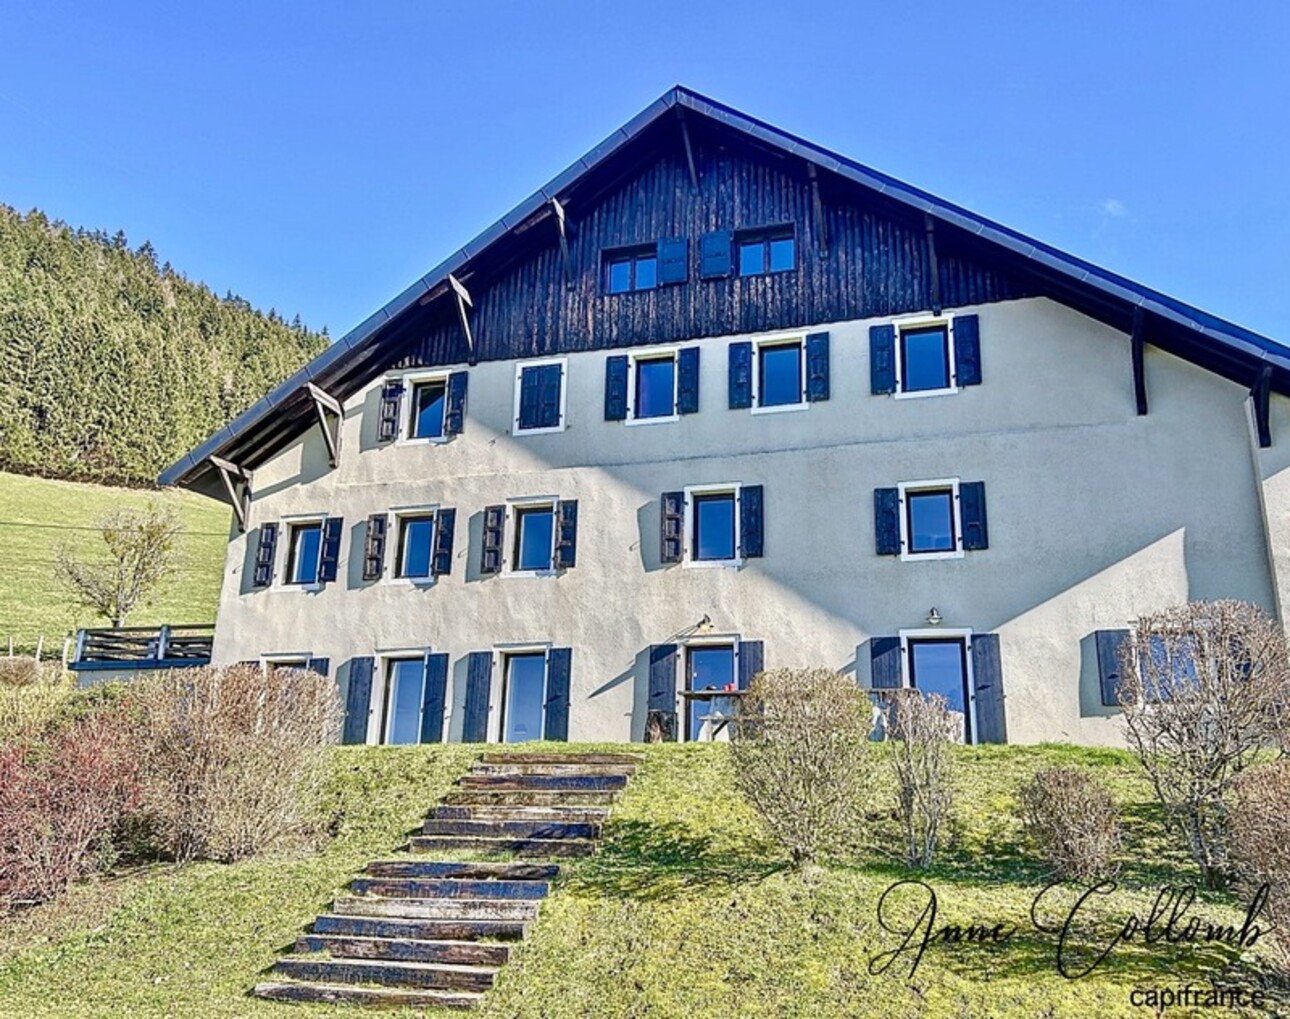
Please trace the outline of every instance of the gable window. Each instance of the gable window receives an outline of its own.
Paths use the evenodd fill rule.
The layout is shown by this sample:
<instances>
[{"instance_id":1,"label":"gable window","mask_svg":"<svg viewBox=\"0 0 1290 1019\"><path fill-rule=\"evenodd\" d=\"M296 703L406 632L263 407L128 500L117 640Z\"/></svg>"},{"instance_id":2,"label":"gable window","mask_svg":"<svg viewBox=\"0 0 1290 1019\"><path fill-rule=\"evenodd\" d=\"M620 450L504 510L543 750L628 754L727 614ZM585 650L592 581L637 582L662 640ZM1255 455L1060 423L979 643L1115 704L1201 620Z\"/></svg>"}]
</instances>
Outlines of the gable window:
<instances>
[{"instance_id":1,"label":"gable window","mask_svg":"<svg viewBox=\"0 0 1290 1019\"><path fill-rule=\"evenodd\" d=\"M547 671L547 656L545 650L504 655L502 742L522 742L541 739L543 735L544 708L546 697Z\"/></svg>"},{"instance_id":2,"label":"gable window","mask_svg":"<svg viewBox=\"0 0 1290 1019\"><path fill-rule=\"evenodd\" d=\"M555 532L555 506L551 503L516 507L514 513L514 535L512 565L512 572L549 571L552 567Z\"/></svg>"},{"instance_id":3,"label":"gable window","mask_svg":"<svg viewBox=\"0 0 1290 1019\"><path fill-rule=\"evenodd\" d=\"M417 580L423 580L432 576L435 518L434 513L400 516L395 577Z\"/></svg>"},{"instance_id":4,"label":"gable window","mask_svg":"<svg viewBox=\"0 0 1290 1019\"><path fill-rule=\"evenodd\" d=\"M407 744L420 742L422 709L424 701L425 671L425 656L412 657L387 659L386 688L382 734L382 742L389 744Z\"/></svg>"},{"instance_id":5,"label":"gable window","mask_svg":"<svg viewBox=\"0 0 1290 1019\"><path fill-rule=\"evenodd\" d=\"M968 636L938 634L934 637L909 635L905 639L907 684L917 690L925 697L938 695L944 698L951 713L960 719L960 738L965 742L972 742L973 734L971 720L971 687L969 673Z\"/></svg>"},{"instance_id":6,"label":"gable window","mask_svg":"<svg viewBox=\"0 0 1290 1019\"><path fill-rule=\"evenodd\" d=\"M564 375L566 367L566 359L525 363L517 366L514 423L514 431L529 433L555 432L563 429L565 422L565 396Z\"/></svg>"},{"instance_id":7,"label":"gable window","mask_svg":"<svg viewBox=\"0 0 1290 1019\"><path fill-rule=\"evenodd\" d=\"M899 330L898 371L898 392L904 394L940 392L957 389L953 366L953 352L948 322L905 327Z\"/></svg>"},{"instance_id":8,"label":"gable window","mask_svg":"<svg viewBox=\"0 0 1290 1019\"><path fill-rule=\"evenodd\" d=\"M770 230L742 232L736 235L736 242L739 276L748 276L789 271L796 267L794 230L789 226Z\"/></svg>"},{"instance_id":9,"label":"gable window","mask_svg":"<svg viewBox=\"0 0 1290 1019\"><path fill-rule=\"evenodd\" d=\"M634 378L630 419L637 420L672 418L676 416L676 389L677 377L675 352L667 354L633 358Z\"/></svg>"},{"instance_id":10,"label":"gable window","mask_svg":"<svg viewBox=\"0 0 1290 1019\"><path fill-rule=\"evenodd\" d=\"M614 294L655 288L658 281L658 270L657 247L652 245L647 247L621 249L606 253L604 260L604 288L607 293Z\"/></svg>"},{"instance_id":11,"label":"gable window","mask_svg":"<svg viewBox=\"0 0 1290 1019\"><path fill-rule=\"evenodd\" d=\"M440 438L444 436L445 413L447 402L447 379L436 379L416 383L412 385L411 408L407 434L409 438Z\"/></svg>"},{"instance_id":12,"label":"gable window","mask_svg":"<svg viewBox=\"0 0 1290 1019\"><path fill-rule=\"evenodd\" d=\"M759 344L757 348L756 408L793 407L804 405L803 382L804 375L803 360L803 344L798 341Z\"/></svg>"},{"instance_id":13,"label":"gable window","mask_svg":"<svg viewBox=\"0 0 1290 1019\"><path fill-rule=\"evenodd\" d=\"M323 528L322 520L290 524L286 583L296 585L310 585L319 582L319 568L322 548Z\"/></svg>"}]
</instances>

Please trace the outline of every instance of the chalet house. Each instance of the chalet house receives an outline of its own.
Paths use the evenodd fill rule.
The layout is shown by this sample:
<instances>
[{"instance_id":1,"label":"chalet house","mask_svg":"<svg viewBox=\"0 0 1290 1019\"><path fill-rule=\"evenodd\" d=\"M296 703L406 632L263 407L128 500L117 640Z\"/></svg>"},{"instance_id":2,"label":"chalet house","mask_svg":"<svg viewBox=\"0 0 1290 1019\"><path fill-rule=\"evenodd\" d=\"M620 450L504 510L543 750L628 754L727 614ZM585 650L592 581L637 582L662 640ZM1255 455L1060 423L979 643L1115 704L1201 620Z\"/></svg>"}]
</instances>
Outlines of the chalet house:
<instances>
[{"instance_id":1,"label":"chalet house","mask_svg":"<svg viewBox=\"0 0 1290 1019\"><path fill-rule=\"evenodd\" d=\"M717 739L739 690L763 667L833 666L870 688L910 686L943 694L962 715L965 741L1116 743L1116 654L1138 614L1186 599L1237 597L1284 617L1290 549L1290 351L1276 342L1089 264L679 86L670 91L162 475L160 481L228 500L234 510L212 659L305 665L336 677L346 702L346 742Z\"/></svg>"}]
</instances>

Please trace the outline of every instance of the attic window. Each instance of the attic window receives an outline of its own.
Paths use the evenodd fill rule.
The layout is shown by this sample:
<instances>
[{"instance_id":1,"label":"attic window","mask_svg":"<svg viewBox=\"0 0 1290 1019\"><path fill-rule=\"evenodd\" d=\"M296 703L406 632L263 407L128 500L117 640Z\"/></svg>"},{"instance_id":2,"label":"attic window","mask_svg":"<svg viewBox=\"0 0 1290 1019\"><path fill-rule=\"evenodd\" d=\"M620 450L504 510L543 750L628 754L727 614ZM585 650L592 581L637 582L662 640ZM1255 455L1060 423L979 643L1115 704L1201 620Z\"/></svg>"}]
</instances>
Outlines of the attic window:
<instances>
[{"instance_id":1,"label":"attic window","mask_svg":"<svg viewBox=\"0 0 1290 1019\"><path fill-rule=\"evenodd\" d=\"M735 236L739 277L791 271L796 267L794 231L792 225L764 230L740 232Z\"/></svg>"},{"instance_id":2,"label":"attic window","mask_svg":"<svg viewBox=\"0 0 1290 1019\"><path fill-rule=\"evenodd\" d=\"M610 250L604 257L604 286L606 292L612 294L651 289L657 285L658 270L657 246Z\"/></svg>"}]
</instances>

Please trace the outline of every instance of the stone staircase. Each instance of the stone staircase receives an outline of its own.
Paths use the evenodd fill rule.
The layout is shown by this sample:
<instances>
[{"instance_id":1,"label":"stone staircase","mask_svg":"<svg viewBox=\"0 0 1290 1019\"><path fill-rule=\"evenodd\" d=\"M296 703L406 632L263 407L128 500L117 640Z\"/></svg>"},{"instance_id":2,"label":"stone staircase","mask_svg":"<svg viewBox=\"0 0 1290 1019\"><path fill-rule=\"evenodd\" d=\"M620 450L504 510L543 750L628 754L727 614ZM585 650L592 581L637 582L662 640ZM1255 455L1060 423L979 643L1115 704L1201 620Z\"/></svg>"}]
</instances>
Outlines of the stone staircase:
<instances>
[{"instance_id":1,"label":"stone staircase","mask_svg":"<svg viewBox=\"0 0 1290 1019\"><path fill-rule=\"evenodd\" d=\"M271 971L276 978L256 985L253 994L279 1001L344 1003L391 1007L473 1007L492 985L516 943L524 938L561 867L556 863L516 861L574 857L593 853L611 806L641 761L636 755L563 753L485 753L412 838L405 858L373 861L350 886L295 944L295 954L280 958ZM507 856L513 859L445 862L431 856L468 851L473 856Z\"/></svg>"}]
</instances>

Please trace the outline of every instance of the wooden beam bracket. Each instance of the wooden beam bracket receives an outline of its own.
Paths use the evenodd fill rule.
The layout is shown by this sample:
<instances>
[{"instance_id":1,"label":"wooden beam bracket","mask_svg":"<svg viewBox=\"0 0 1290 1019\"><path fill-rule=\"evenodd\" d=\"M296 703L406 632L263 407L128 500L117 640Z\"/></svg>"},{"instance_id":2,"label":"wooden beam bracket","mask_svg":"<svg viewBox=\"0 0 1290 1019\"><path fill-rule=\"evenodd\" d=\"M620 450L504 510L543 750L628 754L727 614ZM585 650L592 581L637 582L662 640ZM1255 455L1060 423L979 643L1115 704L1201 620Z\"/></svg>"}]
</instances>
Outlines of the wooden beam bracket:
<instances>
[{"instance_id":1,"label":"wooden beam bracket","mask_svg":"<svg viewBox=\"0 0 1290 1019\"><path fill-rule=\"evenodd\" d=\"M676 109L687 162L688 171L693 189L697 191L699 187L698 177L688 125L684 109L678 105Z\"/></svg>"},{"instance_id":2,"label":"wooden beam bracket","mask_svg":"<svg viewBox=\"0 0 1290 1019\"><path fill-rule=\"evenodd\" d=\"M1145 375L1145 313L1141 307L1135 307L1134 312L1131 339L1133 377L1137 415L1143 416L1148 414L1148 400Z\"/></svg>"},{"instance_id":3,"label":"wooden beam bracket","mask_svg":"<svg viewBox=\"0 0 1290 1019\"><path fill-rule=\"evenodd\" d=\"M454 293L456 298L460 321L467 345L469 353L468 363L473 366L477 363L478 356L468 318L468 310L474 306L469 293L463 284L454 275L448 274L448 281Z\"/></svg>"},{"instance_id":4,"label":"wooden beam bracket","mask_svg":"<svg viewBox=\"0 0 1290 1019\"><path fill-rule=\"evenodd\" d=\"M933 315L939 315L942 309L939 264L935 238L935 222L930 213L925 213L925 228L929 261L931 306Z\"/></svg>"},{"instance_id":5,"label":"wooden beam bracket","mask_svg":"<svg viewBox=\"0 0 1290 1019\"><path fill-rule=\"evenodd\" d=\"M572 289L574 285L574 277L567 235L566 216L564 207L557 198L551 197L550 202L557 226L562 260L565 278L566 288Z\"/></svg>"},{"instance_id":6,"label":"wooden beam bracket","mask_svg":"<svg viewBox=\"0 0 1290 1019\"><path fill-rule=\"evenodd\" d=\"M247 531L251 498L251 472L225 459L212 455L207 459L218 470L238 523L239 531L243 532Z\"/></svg>"},{"instance_id":7,"label":"wooden beam bracket","mask_svg":"<svg viewBox=\"0 0 1290 1019\"><path fill-rule=\"evenodd\" d=\"M1251 388L1250 393L1252 399L1259 444L1260 448L1269 448L1272 444L1270 428L1270 386L1272 375L1272 366L1264 365Z\"/></svg>"},{"instance_id":8,"label":"wooden beam bracket","mask_svg":"<svg viewBox=\"0 0 1290 1019\"><path fill-rule=\"evenodd\" d=\"M341 404L333 397L312 383L306 383L306 387L313 401L319 426L327 449L330 467L337 468L341 443L343 412Z\"/></svg>"},{"instance_id":9,"label":"wooden beam bracket","mask_svg":"<svg viewBox=\"0 0 1290 1019\"><path fill-rule=\"evenodd\" d=\"M824 216L818 176L816 165L812 162L807 162L807 169L811 187L812 207L817 257L822 259L826 257L829 243L827 223Z\"/></svg>"}]
</instances>

